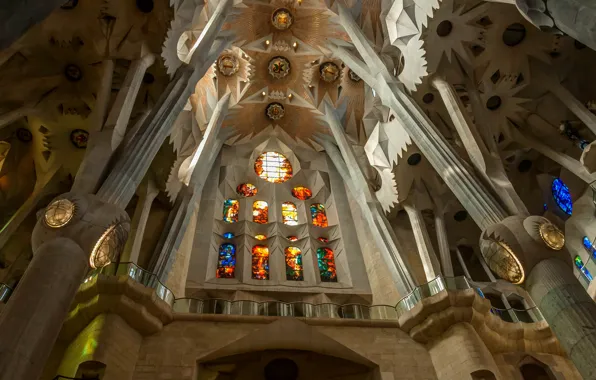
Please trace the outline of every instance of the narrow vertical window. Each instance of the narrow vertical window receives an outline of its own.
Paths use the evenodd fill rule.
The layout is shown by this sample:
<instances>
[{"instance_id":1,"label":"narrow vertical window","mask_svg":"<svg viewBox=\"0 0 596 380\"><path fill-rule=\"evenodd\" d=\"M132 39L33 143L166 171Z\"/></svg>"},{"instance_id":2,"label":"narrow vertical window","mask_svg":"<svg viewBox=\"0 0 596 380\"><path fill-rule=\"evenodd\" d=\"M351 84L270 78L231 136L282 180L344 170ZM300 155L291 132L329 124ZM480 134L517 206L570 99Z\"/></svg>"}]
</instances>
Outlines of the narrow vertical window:
<instances>
[{"instance_id":1,"label":"narrow vertical window","mask_svg":"<svg viewBox=\"0 0 596 380\"><path fill-rule=\"evenodd\" d=\"M291 202L284 202L282 205L282 215L283 223L287 225L294 226L298 224L298 214L297 209L295 204Z\"/></svg>"},{"instance_id":2,"label":"narrow vertical window","mask_svg":"<svg viewBox=\"0 0 596 380\"><path fill-rule=\"evenodd\" d=\"M333 250L327 247L317 248L318 269L319 267L320 277L322 282L337 282L337 276Z\"/></svg>"},{"instance_id":3,"label":"narrow vertical window","mask_svg":"<svg viewBox=\"0 0 596 380\"><path fill-rule=\"evenodd\" d=\"M235 278L236 253L236 249L235 244L225 243L220 246L219 250L218 259L218 265L216 275L217 278Z\"/></svg>"},{"instance_id":4,"label":"narrow vertical window","mask_svg":"<svg viewBox=\"0 0 596 380\"><path fill-rule=\"evenodd\" d=\"M310 206L311 216L313 225L321 227L328 227L328 222L325 210L325 206L323 204L319 203L315 203Z\"/></svg>"},{"instance_id":5,"label":"narrow vertical window","mask_svg":"<svg viewBox=\"0 0 596 380\"><path fill-rule=\"evenodd\" d=\"M300 249L296 247L287 247L285 250L286 274L286 279L290 281L304 281L303 272L302 255Z\"/></svg>"},{"instance_id":6,"label":"narrow vertical window","mask_svg":"<svg viewBox=\"0 0 596 380\"><path fill-rule=\"evenodd\" d=\"M239 206L239 202L236 200L230 199L224 200L223 217L224 222L229 223L234 223L238 222Z\"/></svg>"},{"instance_id":7,"label":"narrow vertical window","mask_svg":"<svg viewBox=\"0 0 596 380\"><path fill-rule=\"evenodd\" d=\"M255 201L253 204L253 222L264 224L268 223L268 203L264 201Z\"/></svg>"},{"instance_id":8,"label":"narrow vertical window","mask_svg":"<svg viewBox=\"0 0 596 380\"><path fill-rule=\"evenodd\" d=\"M262 245L257 245L252 248L252 278L259 280L269 280L269 252L268 248Z\"/></svg>"}]
</instances>

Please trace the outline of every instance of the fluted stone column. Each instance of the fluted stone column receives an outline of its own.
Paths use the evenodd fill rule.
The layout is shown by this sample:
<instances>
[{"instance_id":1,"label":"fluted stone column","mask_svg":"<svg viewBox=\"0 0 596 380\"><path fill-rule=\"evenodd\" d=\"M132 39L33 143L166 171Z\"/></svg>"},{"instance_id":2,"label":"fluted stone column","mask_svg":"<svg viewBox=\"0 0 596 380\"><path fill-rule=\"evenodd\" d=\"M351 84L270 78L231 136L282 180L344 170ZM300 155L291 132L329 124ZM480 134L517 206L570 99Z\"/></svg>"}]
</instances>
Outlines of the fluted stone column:
<instances>
[{"instance_id":1,"label":"fluted stone column","mask_svg":"<svg viewBox=\"0 0 596 380\"><path fill-rule=\"evenodd\" d=\"M184 185L177 197L174 207L170 213L151 261L149 269L158 276L161 281L165 283L170 273L172 266L176 259L176 255L198 203L204 186L214 163L220 151L232 128L222 131L222 125L228 114L228 108L230 97L230 92L221 98L212 114L209 124L201 141L192 156L183 163L179 175L182 179Z\"/></svg>"},{"instance_id":2,"label":"fluted stone column","mask_svg":"<svg viewBox=\"0 0 596 380\"><path fill-rule=\"evenodd\" d=\"M442 270L443 275L447 277L454 277L454 273L453 268L449 246L448 237L445 223L444 214L436 210L434 216L437 239Z\"/></svg>"},{"instance_id":3,"label":"fluted stone column","mask_svg":"<svg viewBox=\"0 0 596 380\"><path fill-rule=\"evenodd\" d=\"M455 252L458 260L461 266L464 273L464 274L468 279L473 280L468 269L464 259L463 258L459 249L459 248L456 247Z\"/></svg>"},{"instance_id":4,"label":"fluted stone column","mask_svg":"<svg viewBox=\"0 0 596 380\"><path fill-rule=\"evenodd\" d=\"M146 71L155 61L155 55L149 52L145 52L144 56L132 62L114 103L104 124L105 110L99 110L94 114L97 130L92 131L90 141L85 153L85 157L78 170L73 186L73 190L83 193L92 193L96 191L104 175L114 151L118 148L124 137L131 114ZM111 80L113 68L113 63L105 68L104 78L109 78L108 89L108 96L111 88ZM99 97L105 96L101 90Z\"/></svg>"},{"instance_id":5,"label":"fluted stone column","mask_svg":"<svg viewBox=\"0 0 596 380\"><path fill-rule=\"evenodd\" d=\"M171 128L193 92L197 83L205 74L220 54L229 43L229 38L217 39L218 34L225 21L227 15L232 4L232 0L222 0L218 4L205 28L197 40L195 52L189 64L179 68L174 77L135 138L131 143L130 148L126 149L97 193L101 198L110 203L125 207L137 188L166 137L171 133Z\"/></svg>"},{"instance_id":6,"label":"fluted stone column","mask_svg":"<svg viewBox=\"0 0 596 380\"><path fill-rule=\"evenodd\" d=\"M364 61L357 57L345 47L328 43L329 49L374 90L383 103L391 109L405 130L416 144L427 159L477 224L482 228L498 222L507 216L506 212L483 184L468 167L411 97L404 92L393 75L388 70L348 10L338 4L340 22L351 39Z\"/></svg>"},{"instance_id":7,"label":"fluted stone column","mask_svg":"<svg viewBox=\"0 0 596 380\"><path fill-rule=\"evenodd\" d=\"M585 380L596 380L596 368L593 359L596 355L596 304L575 277L570 264L555 258L539 262L530 273L527 282L527 289L557 337L559 341Z\"/></svg>"},{"instance_id":8,"label":"fluted stone column","mask_svg":"<svg viewBox=\"0 0 596 380\"><path fill-rule=\"evenodd\" d=\"M121 254L120 262L131 262L137 264L146 226L154 199L159 194L159 190L156 186L154 181L150 178L149 178L144 186L141 186L141 191L132 221L130 237L128 239L122 255Z\"/></svg>"},{"instance_id":9,"label":"fluted stone column","mask_svg":"<svg viewBox=\"0 0 596 380\"><path fill-rule=\"evenodd\" d=\"M430 281L435 278L440 274L440 270L435 268L436 256L421 211L408 202L404 202L403 206L408 215L416 243L419 255L420 256L427 281Z\"/></svg>"},{"instance_id":10,"label":"fluted stone column","mask_svg":"<svg viewBox=\"0 0 596 380\"><path fill-rule=\"evenodd\" d=\"M445 105L450 117L473 164L481 175L486 179L506 207L510 214L528 214L527 208L513 187L505 172L500 155L497 152L493 153L485 143L468 113L464 110L463 105L455 89L442 77L437 75L432 78L432 84L438 91ZM482 112L481 119L485 124L489 124L486 115ZM475 121L480 124L480 119Z\"/></svg>"},{"instance_id":11,"label":"fluted stone column","mask_svg":"<svg viewBox=\"0 0 596 380\"><path fill-rule=\"evenodd\" d=\"M337 146L322 136L315 138L323 147L347 185L354 198L360 206L362 213L370 227L371 232L392 276L397 289L402 295L408 294L416 285L406 261L401 256L400 251L403 251L395 234L383 211L381 206L369 187L363 172L345 135L345 131L335 110L330 105L326 104L326 120L338 145Z\"/></svg>"}]
</instances>

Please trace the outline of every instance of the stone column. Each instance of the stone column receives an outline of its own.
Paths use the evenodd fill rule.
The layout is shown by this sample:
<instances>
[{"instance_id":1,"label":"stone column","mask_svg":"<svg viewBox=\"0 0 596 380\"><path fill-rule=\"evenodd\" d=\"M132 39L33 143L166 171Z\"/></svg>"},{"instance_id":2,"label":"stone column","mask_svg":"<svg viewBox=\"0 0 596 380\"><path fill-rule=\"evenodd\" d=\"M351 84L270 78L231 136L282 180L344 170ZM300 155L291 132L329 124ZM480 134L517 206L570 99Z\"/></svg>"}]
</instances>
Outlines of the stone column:
<instances>
[{"instance_id":1,"label":"stone column","mask_svg":"<svg viewBox=\"0 0 596 380\"><path fill-rule=\"evenodd\" d=\"M596 367L593 360L596 354L596 304L575 277L570 264L555 258L551 258L540 262L533 268L528 277L526 287L561 344L585 380L596 380Z\"/></svg>"},{"instance_id":2,"label":"stone column","mask_svg":"<svg viewBox=\"0 0 596 380\"><path fill-rule=\"evenodd\" d=\"M596 116L586 108L584 104L577 99L574 95L561 84L552 82L549 87L550 92L554 95L571 111L594 133L596 134Z\"/></svg>"},{"instance_id":3,"label":"stone column","mask_svg":"<svg viewBox=\"0 0 596 380\"><path fill-rule=\"evenodd\" d=\"M145 229L150 213L153 202L156 197L159 193L159 190L156 186L153 180L149 177L144 186L141 184L139 198L132 221L130 237L127 241L124 251L120 259L120 262L131 262L137 264Z\"/></svg>"},{"instance_id":4,"label":"stone column","mask_svg":"<svg viewBox=\"0 0 596 380\"><path fill-rule=\"evenodd\" d=\"M459 261L463 271L464 271L464 274L468 279L473 280L470 274L466 264L463 258L459 249L459 248L456 247L456 250L455 250L458 261Z\"/></svg>"},{"instance_id":5,"label":"stone column","mask_svg":"<svg viewBox=\"0 0 596 380\"><path fill-rule=\"evenodd\" d=\"M33 113L35 109L34 106L25 106L0 114L0 129L1 129L20 119Z\"/></svg>"},{"instance_id":6,"label":"stone column","mask_svg":"<svg viewBox=\"0 0 596 380\"><path fill-rule=\"evenodd\" d=\"M230 93L226 93L218 103L211 117L209 124L201 141L193 154L182 164L179 175L184 185L177 197L175 204L169 216L151 261L149 270L156 274L163 283L167 282L172 266L176 258L175 254L178 250L183 239L211 169L225 141L229 136L230 127L225 131L220 131L228 112Z\"/></svg>"},{"instance_id":7,"label":"stone column","mask_svg":"<svg viewBox=\"0 0 596 380\"><path fill-rule=\"evenodd\" d=\"M435 221L435 225L439 250L442 272L445 277L454 277L453 265L452 264L447 233L445 225L445 221L443 213L435 211L434 217Z\"/></svg>"},{"instance_id":8,"label":"stone column","mask_svg":"<svg viewBox=\"0 0 596 380\"><path fill-rule=\"evenodd\" d=\"M499 222L508 215L480 180L473 173L445 139L411 97L404 92L393 75L389 72L350 13L342 5L338 5L339 13L339 20L364 61L357 57L345 47L328 43L329 49L372 88L383 103L391 109L405 130L447 185L479 226L483 228Z\"/></svg>"},{"instance_id":9,"label":"stone column","mask_svg":"<svg viewBox=\"0 0 596 380\"><path fill-rule=\"evenodd\" d=\"M132 63L128 71L123 84L118 94L105 123L103 121L105 117L105 109L99 110L94 114L98 129L93 131L84 158L76 175L73 190L83 193L91 193L95 192L104 175L114 151L118 148L124 137L133 107L140 89L145 72L155 62L155 56L149 52ZM105 76L109 77L108 92L111 87L111 80L113 68L113 64L105 68ZM101 99L103 91L100 91L99 99Z\"/></svg>"},{"instance_id":10,"label":"stone column","mask_svg":"<svg viewBox=\"0 0 596 380\"><path fill-rule=\"evenodd\" d=\"M455 90L445 79L440 76L434 76L432 80L432 84L438 91L445 105L450 117L473 164L481 175L482 174L497 194L507 209L510 214L528 214L528 211L524 203L516 192L508 178L503 167L501 157L497 153L493 155L490 149L486 145L472 120L464 109L460 99ZM485 124L489 124L484 111L480 115ZM481 120L476 120L479 125Z\"/></svg>"},{"instance_id":11,"label":"stone column","mask_svg":"<svg viewBox=\"0 0 596 380\"><path fill-rule=\"evenodd\" d=\"M427 282L428 282L440 275L440 271L436 269L434 263L436 260L436 255L421 212L412 204L404 201L403 206L408 215L416 243L419 255L421 259Z\"/></svg>"},{"instance_id":12,"label":"stone column","mask_svg":"<svg viewBox=\"0 0 596 380\"><path fill-rule=\"evenodd\" d=\"M347 185L354 198L359 205L374 237L377 246L381 252L392 276L394 282L400 294L406 296L416 285L409 268L399 253L401 249L399 242L391 226L387 220L381 206L369 187L364 174L345 135L345 131L335 110L330 105L326 103L326 120L338 145L337 146L322 136L316 138L317 142L322 145Z\"/></svg>"},{"instance_id":13,"label":"stone column","mask_svg":"<svg viewBox=\"0 0 596 380\"><path fill-rule=\"evenodd\" d=\"M216 39L233 1L224 0L219 3L207 25L199 37L196 44L197 48L189 64L179 68L174 77L133 141L117 162L97 194L103 199L110 203L125 207L137 188L166 137L171 133L171 128L193 92L198 82L229 43L228 39Z\"/></svg>"},{"instance_id":14,"label":"stone column","mask_svg":"<svg viewBox=\"0 0 596 380\"><path fill-rule=\"evenodd\" d=\"M46 243L38 248L19 285L0 315L0 380L29 380L38 378L52 349L63 322L67 315L71 303L81 283L88 261L86 254L78 244L68 238L57 238Z\"/></svg>"}]
</instances>

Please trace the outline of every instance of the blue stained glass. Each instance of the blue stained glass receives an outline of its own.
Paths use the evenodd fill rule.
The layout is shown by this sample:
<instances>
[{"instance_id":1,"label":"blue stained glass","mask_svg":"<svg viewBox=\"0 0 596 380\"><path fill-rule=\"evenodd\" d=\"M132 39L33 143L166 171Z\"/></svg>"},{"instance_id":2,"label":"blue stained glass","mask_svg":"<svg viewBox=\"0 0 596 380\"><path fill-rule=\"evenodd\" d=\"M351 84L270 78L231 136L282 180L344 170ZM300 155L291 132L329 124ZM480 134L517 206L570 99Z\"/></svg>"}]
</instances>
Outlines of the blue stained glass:
<instances>
[{"instance_id":1,"label":"blue stained glass","mask_svg":"<svg viewBox=\"0 0 596 380\"><path fill-rule=\"evenodd\" d=\"M217 278L235 278L236 252L236 246L229 243L225 243L220 246L219 250L218 259L218 265L216 273Z\"/></svg>"},{"instance_id":2,"label":"blue stained glass","mask_svg":"<svg viewBox=\"0 0 596 380\"><path fill-rule=\"evenodd\" d=\"M561 210L567 214L572 216L572 211L573 205L571 195L568 188L563 181L559 178L555 178L552 183L551 190L555 201Z\"/></svg>"},{"instance_id":3,"label":"blue stained glass","mask_svg":"<svg viewBox=\"0 0 596 380\"><path fill-rule=\"evenodd\" d=\"M576 266L584 275L590 282L591 280L592 282L593 278L591 274L585 266L582 260L579 256L576 256L574 260L574 263Z\"/></svg>"},{"instance_id":4,"label":"blue stained glass","mask_svg":"<svg viewBox=\"0 0 596 380\"><path fill-rule=\"evenodd\" d=\"M595 260L596 258L596 248L587 236L584 236L582 240L583 245L585 248L591 255Z\"/></svg>"},{"instance_id":5,"label":"blue stained glass","mask_svg":"<svg viewBox=\"0 0 596 380\"><path fill-rule=\"evenodd\" d=\"M235 237L233 233L231 232L227 232L223 234L223 237L226 239L231 239Z\"/></svg>"}]
</instances>

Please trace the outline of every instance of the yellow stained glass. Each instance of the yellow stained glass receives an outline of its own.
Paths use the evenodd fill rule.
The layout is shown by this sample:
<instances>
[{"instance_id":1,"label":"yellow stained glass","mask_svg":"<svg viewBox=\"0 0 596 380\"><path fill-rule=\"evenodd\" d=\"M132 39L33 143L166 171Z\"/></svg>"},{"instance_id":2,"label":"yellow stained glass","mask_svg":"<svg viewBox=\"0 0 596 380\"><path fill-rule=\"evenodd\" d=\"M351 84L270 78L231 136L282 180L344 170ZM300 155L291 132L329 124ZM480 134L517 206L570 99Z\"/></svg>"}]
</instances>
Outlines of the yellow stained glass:
<instances>
[{"instance_id":1,"label":"yellow stained glass","mask_svg":"<svg viewBox=\"0 0 596 380\"><path fill-rule=\"evenodd\" d=\"M309 188L302 186L297 186L292 189L292 195L296 198L300 200L306 200L311 198L312 196L312 192Z\"/></svg>"},{"instance_id":2,"label":"yellow stained glass","mask_svg":"<svg viewBox=\"0 0 596 380\"><path fill-rule=\"evenodd\" d=\"M253 204L253 222L264 224L268 223L268 203L264 201L255 201Z\"/></svg>"},{"instance_id":3,"label":"yellow stained glass","mask_svg":"<svg viewBox=\"0 0 596 380\"><path fill-rule=\"evenodd\" d=\"M298 214L297 209L295 204L291 202L284 202L282 205L282 216L283 222L284 224L294 226L298 224Z\"/></svg>"},{"instance_id":4,"label":"yellow stained glass","mask_svg":"<svg viewBox=\"0 0 596 380\"><path fill-rule=\"evenodd\" d=\"M255 234L255 239L259 240L263 241L261 240L265 240L267 239L266 235L261 234L257 234L256 236Z\"/></svg>"},{"instance_id":5,"label":"yellow stained glass","mask_svg":"<svg viewBox=\"0 0 596 380\"><path fill-rule=\"evenodd\" d=\"M269 280L269 251L267 247L261 245L257 245L252 248L252 278L260 280Z\"/></svg>"},{"instance_id":6,"label":"yellow stained glass","mask_svg":"<svg viewBox=\"0 0 596 380\"><path fill-rule=\"evenodd\" d=\"M265 152L258 157L254 165L255 173L261 178L272 183L282 183L290 179L293 174L293 169L288 159L282 154L275 152Z\"/></svg>"}]
</instances>

